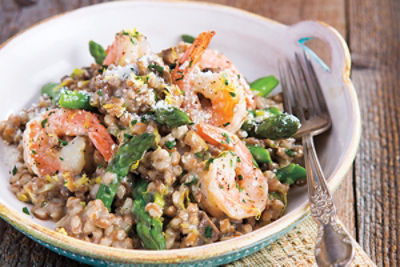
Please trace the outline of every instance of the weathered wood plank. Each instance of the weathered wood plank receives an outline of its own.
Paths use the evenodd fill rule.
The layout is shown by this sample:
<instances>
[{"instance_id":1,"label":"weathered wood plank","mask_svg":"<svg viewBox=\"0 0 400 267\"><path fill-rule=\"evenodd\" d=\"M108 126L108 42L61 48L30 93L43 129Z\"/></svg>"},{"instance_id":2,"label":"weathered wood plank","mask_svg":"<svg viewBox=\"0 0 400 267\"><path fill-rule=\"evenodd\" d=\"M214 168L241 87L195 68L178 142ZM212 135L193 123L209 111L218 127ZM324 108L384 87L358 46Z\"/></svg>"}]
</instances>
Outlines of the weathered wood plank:
<instances>
[{"instance_id":1,"label":"weathered wood plank","mask_svg":"<svg viewBox=\"0 0 400 267\"><path fill-rule=\"evenodd\" d=\"M350 44L353 55L354 65L352 76L358 90L361 112L363 119L362 135L355 172L355 179L357 190L357 214L359 242L366 251L379 266L400 266L400 183L399 179L400 171L400 144L399 140L400 122L400 79L398 73L400 66L400 27L398 22L400 18L400 2L387 0L383 1L370 1L350 0L349 5L349 26Z\"/></svg>"}]
</instances>

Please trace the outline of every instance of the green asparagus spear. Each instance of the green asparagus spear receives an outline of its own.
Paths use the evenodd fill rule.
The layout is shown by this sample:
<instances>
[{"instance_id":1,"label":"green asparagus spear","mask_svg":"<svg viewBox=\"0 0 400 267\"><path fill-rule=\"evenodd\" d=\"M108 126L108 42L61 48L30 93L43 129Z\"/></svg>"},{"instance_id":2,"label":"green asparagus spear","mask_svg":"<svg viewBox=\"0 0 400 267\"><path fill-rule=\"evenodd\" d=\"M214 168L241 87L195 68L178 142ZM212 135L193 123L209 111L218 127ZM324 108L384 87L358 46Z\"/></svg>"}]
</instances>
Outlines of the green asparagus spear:
<instances>
[{"instance_id":1,"label":"green asparagus spear","mask_svg":"<svg viewBox=\"0 0 400 267\"><path fill-rule=\"evenodd\" d=\"M160 219L151 217L145 209L146 204L151 201L151 195L147 193L147 189L148 183L140 179L135 181L133 193L133 198L135 199L133 205L133 213L135 217L136 223L136 230L139 237L142 241L144 247L148 249L160 250L166 248L165 239L162 230L163 227Z\"/></svg>"},{"instance_id":2,"label":"green asparagus spear","mask_svg":"<svg viewBox=\"0 0 400 267\"><path fill-rule=\"evenodd\" d=\"M141 159L146 151L151 147L155 139L155 135L148 133L144 133L133 137L121 146L114 157L112 159L108 167L107 168L107 172L110 172L116 174L116 179L107 185L103 184L101 185L97 194L95 198L102 200L105 206L110 211L112 203L120 183L121 178L126 176L128 173L131 165L135 163Z\"/></svg>"},{"instance_id":3,"label":"green asparagus spear","mask_svg":"<svg viewBox=\"0 0 400 267\"><path fill-rule=\"evenodd\" d=\"M281 113L278 115L272 116L265 119L261 124L256 127L255 132L256 137L261 138L278 139L283 138L287 138L292 136L296 133L300 126L300 122L295 116L285 113Z\"/></svg>"},{"instance_id":4,"label":"green asparagus spear","mask_svg":"<svg viewBox=\"0 0 400 267\"><path fill-rule=\"evenodd\" d=\"M88 93L81 91L62 90L60 94L59 102L58 103L60 107L71 109L78 109L93 110L93 108L90 104L90 96Z\"/></svg>"},{"instance_id":5,"label":"green asparagus spear","mask_svg":"<svg viewBox=\"0 0 400 267\"><path fill-rule=\"evenodd\" d=\"M275 173L280 182L285 183L290 185L294 183L298 180L306 178L306 169L299 165L294 163L291 163L287 166L277 170Z\"/></svg>"},{"instance_id":6,"label":"green asparagus spear","mask_svg":"<svg viewBox=\"0 0 400 267\"><path fill-rule=\"evenodd\" d=\"M60 83L56 83L50 82L43 85L43 87L41 89L41 95L48 95L51 100L55 102L57 102L59 98L60 92L62 87Z\"/></svg>"},{"instance_id":7,"label":"green asparagus spear","mask_svg":"<svg viewBox=\"0 0 400 267\"><path fill-rule=\"evenodd\" d=\"M268 95L279 83L279 81L275 76L271 75L269 76L263 77L256 80L251 83L250 86L251 90L256 91L258 95L264 97Z\"/></svg>"},{"instance_id":8,"label":"green asparagus spear","mask_svg":"<svg viewBox=\"0 0 400 267\"><path fill-rule=\"evenodd\" d=\"M100 65L102 65L107 55L103 47L99 44L91 40L90 42L89 40L89 49L90 53L95 60L96 63Z\"/></svg>"},{"instance_id":9,"label":"green asparagus spear","mask_svg":"<svg viewBox=\"0 0 400 267\"><path fill-rule=\"evenodd\" d=\"M276 108L270 108L266 110L257 110L249 112L248 118L242 125L241 129L247 132L251 136L259 138L265 138L274 139L287 138L293 136L297 131L300 127L300 121L294 116L286 113L282 113ZM256 117L263 117L260 119Z\"/></svg>"},{"instance_id":10,"label":"green asparagus spear","mask_svg":"<svg viewBox=\"0 0 400 267\"><path fill-rule=\"evenodd\" d=\"M247 145L247 146L256 162L260 164L264 163L268 163L272 162L271 159L270 155L268 150L260 146Z\"/></svg>"},{"instance_id":11,"label":"green asparagus spear","mask_svg":"<svg viewBox=\"0 0 400 267\"><path fill-rule=\"evenodd\" d=\"M159 124L163 124L169 127L170 128L175 128L184 125L192 123L192 122L189 117L188 114L176 107L170 107L166 108L158 108L155 110L155 114L156 120Z\"/></svg>"},{"instance_id":12,"label":"green asparagus spear","mask_svg":"<svg viewBox=\"0 0 400 267\"><path fill-rule=\"evenodd\" d=\"M193 43L195 39L193 36L186 34L182 34L181 37L184 42L189 43Z\"/></svg>"}]
</instances>

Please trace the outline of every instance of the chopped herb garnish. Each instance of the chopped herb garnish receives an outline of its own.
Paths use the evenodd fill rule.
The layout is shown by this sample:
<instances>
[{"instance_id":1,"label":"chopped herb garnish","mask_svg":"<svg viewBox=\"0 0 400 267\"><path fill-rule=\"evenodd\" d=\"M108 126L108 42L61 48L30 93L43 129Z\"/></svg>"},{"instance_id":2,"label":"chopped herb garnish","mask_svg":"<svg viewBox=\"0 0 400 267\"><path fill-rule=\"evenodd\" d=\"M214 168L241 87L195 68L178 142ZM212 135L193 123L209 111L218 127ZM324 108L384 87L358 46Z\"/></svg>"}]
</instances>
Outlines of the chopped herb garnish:
<instances>
[{"instance_id":1,"label":"chopped herb garnish","mask_svg":"<svg viewBox=\"0 0 400 267\"><path fill-rule=\"evenodd\" d=\"M41 123L42 128L45 128L46 123L48 122L48 119L46 119L48 118L44 119Z\"/></svg>"},{"instance_id":2,"label":"chopped herb garnish","mask_svg":"<svg viewBox=\"0 0 400 267\"><path fill-rule=\"evenodd\" d=\"M193 154L199 159L202 160L206 160L208 156L208 153L204 151L202 152L197 152Z\"/></svg>"},{"instance_id":3,"label":"chopped herb garnish","mask_svg":"<svg viewBox=\"0 0 400 267\"><path fill-rule=\"evenodd\" d=\"M38 153L34 150L32 150L32 154L36 154Z\"/></svg>"},{"instance_id":4,"label":"chopped herb garnish","mask_svg":"<svg viewBox=\"0 0 400 267\"><path fill-rule=\"evenodd\" d=\"M182 34L181 37L184 42L189 43L193 43L195 39L193 36L186 34Z\"/></svg>"},{"instance_id":5,"label":"chopped herb garnish","mask_svg":"<svg viewBox=\"0 0 400 267\"><path fill-rule=\"evenodd\" d=\"M22 211L26 214L29 215L30 215L30 213L27 207L23 207Z\"/></svg>"},{"instance_id":6,"label":"chopped herb garnish","mask_svg":"<svg viewBox=\"0 0 400 267\"><path fill-rule=\"evenodd\" d=\"M227 145L228 144L230 143L230 139L228 135L225 133L223 133L222 136L225 137Z\"/></svg>"},{"instance_id":7,"label":"chopped herb garnish","mask_svg":"<svg viewBox=\"0 0 400 267\"><path fill-rule=\"evenodd\" d=\"M235 185L238 190L241 191L241 189L237 181L235 181Z\"/></svg>"},{"instance_id":8,"label":"chopped herb garnish","mask_svg":"<svg viewBox=\"0 0 400 267\"><path fill-rule=\"evenodd\" d=\"M139 121L135 119L136 120L132 120L131 123L132 127L133 126Z\"/></svg>"},{"instance_id":9,"label":"chopped herb garnish","mask_svg":"<svg viewBox=\"0 0 400 267\"><path fill-rule=\"evenodd\" d=\"M102 90L98 90L97 93L99 96L102 96Z\"/></svg>"},{"instance_id":10,"label":"chopped herb garnish","mask_svg":"<svg viewBox=\"0 0 400 267\"><path fill-rule=\"evenodd\" d=\"M295 156L295 151L291 149L286 149L285 152L288 156L293 157Z\"/></svg>"},{"instance_id":11,"label":"chopped herb garnish","mask_svg":"<svg viewBox=\"0 0 400 267\"><path fill-rule=\"evenodd\" d=\"M241 202L246 203L246 200L244 199L241 200L243 201Z\"/></svg>"},{"instance_id":12,"label":"chopped herb garnish","mask_svg":"<svg viewBox=\"0 0 400 267\"><path fill-rule=\"evenodd\" d=\"M175 147L176 143L173 139L172 141L167 141L166 140L165 145L168 149L173 149L171 148Z\"/></svg>"},{"instance_id":13,"label":"chopped herb garnish","mask_svg":"<svg viewBox=\"0 0 400 267\"><path fill-rule=\"evenodd\" d=\"M223 189L223 187L220 183L219 188L219 189Z\"/></svg>"},{"instance_id":14,"label":"chopped herb garnish","mask_svg":"<svg viewBox=\"0 0 400 267\"><path fill-rule=\"evenodd\" d=\"M63 157L59 157L59 158L62 162L64 159Z\"/></svg>"},{"instance_id":15,"label":"chopped herb garnish","mask_svg":"<svg viewBox=\"0 0 400 267\"><path fill-rule=\"evenodd\" d=\"M69 143L68 142L63 140L59 138L59 142L64 146L65 146Z\"/></svg>"},{"instance_id":16,"label":"chopped herb garnish","mask_svg":"<svg viewBox=\"0 0 400 267\"><path fill-rule=\"evenodd\" d=\"M238 74L237 73L237 78L240 79L242 77Z\"/></svg>"},{"instance_id":17,"label":"chopped herb garnish","mask_svg":"<svg viewBox=\"0 0 400 267\"><path fill-rule=\"evenodd\" d=\"M183 80L184 76L183 74L182 76L176 79L176 81Z\"/></svg>"},{"instance_id":18,"label":"chopped herb garnish","mask_svg":"<svg viewBox=\"0 0 400 267\"><path fill-rule=\"evenodd\" d=\"M12 175L16 175L17 171L17 169L15 165L12 170Z\"/></svg>"},{"instance_id":19,"label":"chopped herb garnish","mask_svg":"<svg viewBox=\"0 0 400 267\"><path fill-rule=\"evenodd\" d=\"M163 74L164 70L165 69L161 66L154 64L149 64L148 67L149 70L156 71L161 75Z\"/></svg>"},{"instance_id":20,"label":"chopped herb garnish","mask_svg":"<svg viewBox=\"0 0 400 267\"><path fill-rule=\"evenodd\" d=\"M192 66L193 60L190 60L189 64L189 68Z\"/></svg>"},{"instance_id":21,"label":"chopped herb garnish","mask_svg":"<svg viewBox=\"0 0 400 267\"><path fill-rule=\"evenodd\" d=\"M228 123L224 123L223 126L225 127L231 124L229 123L231 122L226 122Z\"/></svg>"},{"instance_id":22,"label":"chopped herb garnish","mask_svg":"<svg viewBox=\"0 0 400 267\"><path fill-rule=\"evenodd\" d=\"M103 167L103 165L102 164L99 164L98 163L97 168L102 169Z\"/></svg>"},{"instance_id":23,"label":"chopped herb garnish","mask_svg":"<svg viewBox=\"0 0 400 267\"><path fill-rule=\"evenodd\" d=\"M169 67L172 72L173 68L174 70L176 66L176 63L171 63L173 64L169 64Z\"/></svg>"},{"instance_id":24,"label":"chopped herb garnish","mask_svg":"<svg viewBox=\"0 0 400 267\"><path fill-rule=\"evenodd\" d=\"M235 97L237 95L233 92L229 92L232 97Z\"/></svg>"},{"instance_id":25,"label":"chopped herb garnish","mask_svg":"<svg viewBox=\"0 0 400 267\"><path fill-rule=\"evenodd\" d=\"M205 228L204 235L206 238L211 238L212 236L212 228L210 226L206 226Z\"/></svg>"},{"instance_id":26,"label":"chopped herb garnish","mask_svg":"<svg viewBox=\"0 0 400 267\"><path fill-rule=\"evenodd\" d=\"M184 184L188 186L195 185L198 183L199 179L195 176L193 176L192 180L190 182L184 183Z\"/></svg>"},{"instance_id":27,"label":"chopped herb garnish","mask_svg":"<svg viewBox=\"0 0 400 267\"><path fill-rule=\"evenodd\" d=\"M241 161L240 157L237 157L237 162L240 163Z\"/></svg>"},{"instance_id":28,"label":"chopped herb garnish","mask_svg":"<svg viewBox=\"0 0 400 267\"><path fill-rule=\"evenodd\" d=\"M228 80L225 79L224 82L224 83L227 87L229 84Z\"/></svg>"},{"instance_id":29,"label":"chopped herb garnish","mask_svg":"<svg viewBox=\"0 0 400 267\"><path fill-rule=\"evenodd\" d=\"M213 164L214 159L215 158L209 158L206 163L206 169L209 169L209 166L212 162Z\"/></svg>"},{"instance_id":30,"label":"chopped herb garnish","mask_svg":"<svg viewBox=\"0 0 400 267\"><path fill-rule=\"evenodd\" d=\"M243 180L243 176L240 174L239 173L238 178L240 181Z\"/></svg>"}]
</instances>

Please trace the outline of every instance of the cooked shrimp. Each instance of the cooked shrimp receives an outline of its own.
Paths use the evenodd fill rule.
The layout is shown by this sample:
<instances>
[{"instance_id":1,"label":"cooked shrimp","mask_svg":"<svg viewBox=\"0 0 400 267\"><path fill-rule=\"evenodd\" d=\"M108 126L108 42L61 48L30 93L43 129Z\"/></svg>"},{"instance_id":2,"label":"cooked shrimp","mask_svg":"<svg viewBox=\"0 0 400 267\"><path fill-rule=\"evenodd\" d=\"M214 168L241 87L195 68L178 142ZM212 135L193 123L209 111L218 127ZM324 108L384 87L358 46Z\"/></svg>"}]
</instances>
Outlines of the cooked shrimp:
<instances>
[{"instance_id":1,"label":"cooked shrimp","mask_svg":"<svg viewBox=\"0 0 400 267\"><path fill-rule=\"evenodd\" d=\"M216 126L223 127L228 131L235 132L240 128L243 121L247 114L246 109L247 90L248 86L237 70L229 60L221 54L213 50L206 49L211 39L215 33L212 31L201 33L178 61L177 65L171 75L172 79L185 93L183 104L184 111L188 112L194 122L206 122ZM215 72L203 72L205 69L217 71Z\"/></svg>"},{"instance_id":2,"label":"cooked shrimp","mask_svg":"<svg viewBox=\"0 0 400 267\"><path fill-rule=\"evenodd\" d=\"M230 150L222 153L211 162L209 162L208 169L203 171L199 174L201 181L201 191L204 196L203 206L214 216L220 217L224 214L233 219L241 219L256 216L260 216L266 205L268 197L268 181L259 168L254 166L252 155L244 143L235 135L223 129L207 124L201 123L197 125L197 131L200 136L209 143Z\"/></svg>"},{"instance_id":3,"label":"cooked shrimp","mask_svg":"<svg viewBox=\"0 0 400 267\"><path fill-rule=\"evenodd\" d=\"M43 115L37 118L32 119L26 126L23 137L24 155L24 159L26 163L34 173L40 176L48 174L53 174L59 171L71 171L67 167L71 165L72 160L62 158L61 155L68 155L73 157L81 155L74 155L70 148L57 149L60 143L65 141L60 138L67 136L88 136L95 147L107 161L112 157L114 142L107 130L100 122L95 114L81 110L54 109L47 112ZM84 152L85 144L79 138L70 144L79 149L77 153ZM74 173L79 173L83 168L77 169Z\"/></svg>"},{"instance_id":4,"label":"cooked shrimp","mask_svg":"<svg viewBox=\"0 0 400 267\"><path fill-rule=\"evenodd\" d=\"M206 49L203 54L198 64L201 70L207 69L214 70L218 71L229 70L234 74L235 74L238 79L240 84L244 90L247 106L254 109L255 107L255 102L253 93L251 91L249 86L244 77L228 58L218 51L211 49Z\"/></svg>"},{"instance_id":5,"label":"cooked shrimp","mask_svg":"<svg viewBox=\"0 0 400 267\"><path fill-rule=\"evenodd\" d=\"M136 63L137 59L149 53L150 51L150 46L145 36L134 29L133 31L123 31L116 34L114 41L111 46L107 47L106 53L107 55L104 61L104 65L112 65L110 64L125 66L123 65Z\"/></svg>"}]
</instances>

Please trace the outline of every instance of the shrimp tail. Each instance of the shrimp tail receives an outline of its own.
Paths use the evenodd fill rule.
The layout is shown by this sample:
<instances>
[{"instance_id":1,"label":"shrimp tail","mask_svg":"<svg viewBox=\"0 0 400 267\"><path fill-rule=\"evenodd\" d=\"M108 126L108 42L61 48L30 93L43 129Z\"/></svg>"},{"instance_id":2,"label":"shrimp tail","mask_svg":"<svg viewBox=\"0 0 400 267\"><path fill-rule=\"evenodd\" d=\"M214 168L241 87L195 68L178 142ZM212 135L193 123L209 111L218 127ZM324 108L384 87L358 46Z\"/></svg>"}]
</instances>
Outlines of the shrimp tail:
<instances>
[{"instance_id":1,"label":"shrimp tail","mask_svg":"<svg viewBox=\"0 0 400 267\"><path fill-rule=\"evenodd\" d=\"M209 31L207 32L203 32L198 35L191 46L187 49L183 56L179 59L177 64L171 75L173 83L177 84L183 90L184 79L186 75L188 75L193 68L199 61L206 48L207 48L212 38L215 34L215 31ZM182 68L183 65L186 68Z\"/></svg>"}]
</instances>

